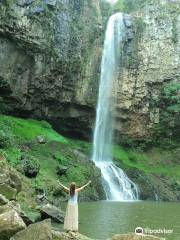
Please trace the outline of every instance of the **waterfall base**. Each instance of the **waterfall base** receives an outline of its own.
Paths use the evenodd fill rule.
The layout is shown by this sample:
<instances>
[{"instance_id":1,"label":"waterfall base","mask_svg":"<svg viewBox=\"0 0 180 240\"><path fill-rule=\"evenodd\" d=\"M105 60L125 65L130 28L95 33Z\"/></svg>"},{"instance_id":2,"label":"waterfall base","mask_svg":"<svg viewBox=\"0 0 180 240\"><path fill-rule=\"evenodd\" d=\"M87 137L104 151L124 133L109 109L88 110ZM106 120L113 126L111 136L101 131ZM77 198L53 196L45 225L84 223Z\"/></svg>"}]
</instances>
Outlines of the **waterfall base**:
<instances>
[{"instance_id":1,"label":"waterfall base","mask_svg":"<svg viewBox=\"0 0 180 240\"><path fill-rule=\"evenodd\" d=\"M97 162L95 163L98 168L100 168L102 175L103 182L107 200L116 201L128 201L137 200L138 198L138 189L136 185L132 182L124 172L123 170L117 167L114 163L109 161L110 162L105 161L107 162Z\"/></svg>"}]
</instances>

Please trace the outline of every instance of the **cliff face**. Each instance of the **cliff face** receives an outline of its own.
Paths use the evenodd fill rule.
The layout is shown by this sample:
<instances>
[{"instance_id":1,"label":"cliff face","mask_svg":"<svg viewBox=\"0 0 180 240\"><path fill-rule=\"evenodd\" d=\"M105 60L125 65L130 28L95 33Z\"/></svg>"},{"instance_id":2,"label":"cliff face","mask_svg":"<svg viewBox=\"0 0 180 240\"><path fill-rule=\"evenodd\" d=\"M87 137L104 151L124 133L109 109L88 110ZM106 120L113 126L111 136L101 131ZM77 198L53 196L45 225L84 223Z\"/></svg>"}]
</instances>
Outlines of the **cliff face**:
<instances>
[{"instance_id":1,"label":"cliff face","mask_svg":"<svg viewBox=\"0 0 180 240\"><path fill-rule=\"evenodd\" d=\"M101 8L102 1L94 0L78 0L74 1L64 0L31 1L27 0L2 0L0 4L0 111L7 114L46 119L52 122L55 127L63 133L68 133L72 136L87 137L91 135L94 121L103 41L105 29ZM114 90L116 102L115 116L117 121L116 126L117 137L140 139L150 139L154 128L164 117L163 113L167 111L164 101L164 90L172 83L178 83L180 74L179 69L180 62L179 58L180 54L180 27L179 6L177 2L161 1L157 4L150 4L141 11L137 12L132 18L125 17L127 28L127 38L124 48L121 64L119 79L115 84ZM176 128L178 114L175 113L168 121L173 129Z\"/></svg>"},{"instance_id":2,"label":"cliff face","mask_svg":"<svg viewBox=\"0 0 180 240\"><path fill-rule=\"evenodd\" d=\"M43 118L51 121L58 128L62 131L67 131L72 135L76 135L77 130L80 136L87 136L93 121L94 113L94 107L98 88L97 84L98 80L99 64L101 56L101 33L104 33L101 29L102 20L99 1L86 1L82 0L74 1L61 0L45 1L33 1L21 0L13 1L5 0L0 2L0 106L1 112L27 117Z\"/></svg>"},{"instance_id":3,"label":"cliff face","mask_svg":"<svg viewBox=\"0 0 180 240\"><path fill-rule=\"evenodd\" d=\"M179 5L175 0L173 3L169 1L156 1L156 3L147 5L144 9L134 13L134 17L129 19L129 27L126 44L125 44L121 67L118 81L115 85L116 101L117 136L121 135L125 139L132 137L137 140L147 139L151 138L155 128L159 128L166 133L167 136L171 136L176 133L179 134L179 120L178 108L180 84L180 9Z\"/></svg>"}]
</instances>

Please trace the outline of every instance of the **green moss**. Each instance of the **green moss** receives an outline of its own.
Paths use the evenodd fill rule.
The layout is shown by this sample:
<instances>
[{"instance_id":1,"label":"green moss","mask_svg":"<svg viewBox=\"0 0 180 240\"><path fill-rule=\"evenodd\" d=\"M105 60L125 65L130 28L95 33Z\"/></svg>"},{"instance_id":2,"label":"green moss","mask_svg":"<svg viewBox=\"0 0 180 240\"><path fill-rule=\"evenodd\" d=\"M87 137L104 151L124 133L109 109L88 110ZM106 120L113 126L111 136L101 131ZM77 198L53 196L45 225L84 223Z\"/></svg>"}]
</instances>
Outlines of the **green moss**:
<instances>
[{"instance_id":1,"label":"green moss","mask_svg":"<svg viewBox=\"0 0 180 240\"><path fill-rule=\"evenodd\" d=\"M154 148L153 150L146 152L139 152L136 150L126 150L118 146L115 146L113 150L113 154L117 162L119 161L119 163L124 169L135 168L141 170L146 173L150 173L159 174L165 176L171 177L175 176L179 178L180 176L180 166L175 162L176 156L173 152L163 150Z\"/></svg>"},{"instance_id":2,"label":"green moss","mask_svg":"<svg viewBox=\"0 0 180 240\"><path fill-rule=\"evenodd\" d=\"M0 115L0 124L9 127L13 135L16 136L16 140L18 140L18 142L33 140L38 136L40 135L44 136L48 141L53 140L65 143L67 143L67 140L59 134L52 129L51 126L44 121L39 121L31 119L23 119L10 116L2 115Z\"/></svg>"},{"instance_id":3,"label":"green moss","mask_svg":"<svg viewBox=\"0 0 180 240\"><path fill-rule=\"evenodd\" d=\"M9 163L14 167L16 167L20 164L21 156L21 150L19 148L15 147L12 147L4 149L6 158Z\"/></svg>"},{"instance_id":4,"label":"green moss","mask_svg":"<svg viewBox=\"0 0 180 240\"><path fill-rule=\"evenodd\" d=\"M113 6L113 10L117 11L121 11L129 13L133 12L141 10L139 11L141 11L144 6L152 2L152 0L120 0Z\"/></svg>"},{"instance_id":5,"label":"green moss","mask_svg":"<svg viewBox=\"0 0 180 240\"><path fill-rule=\"evenodd\" d=\"M77 167L73 167L69 168L67 173L68 177L68 181L70 182L75 181L78 185L81 184L85 183L86 180L88 175L89 175L86 167L82 166L75 166Z\"/></svg>"}]
</instances>

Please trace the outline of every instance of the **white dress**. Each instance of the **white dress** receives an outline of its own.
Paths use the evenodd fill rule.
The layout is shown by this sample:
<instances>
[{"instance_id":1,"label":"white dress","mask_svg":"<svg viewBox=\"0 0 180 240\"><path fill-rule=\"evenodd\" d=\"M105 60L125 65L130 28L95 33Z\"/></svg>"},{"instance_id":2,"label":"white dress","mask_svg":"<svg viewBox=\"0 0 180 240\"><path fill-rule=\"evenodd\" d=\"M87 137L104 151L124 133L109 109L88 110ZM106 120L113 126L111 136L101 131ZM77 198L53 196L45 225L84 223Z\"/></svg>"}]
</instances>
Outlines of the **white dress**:
<instances>
[{"instance_id":1,"label":"white dress","mask_svg":"<svg viewBox=\"0 0 180 240\"><path fill-rule=\"evenodd\" d=\"M64 225L64 229L71 231L78 231L78 194L76 191L75 194L72 196L70 196L67 207L65 217Z\"/></svg>"}]
</instances>

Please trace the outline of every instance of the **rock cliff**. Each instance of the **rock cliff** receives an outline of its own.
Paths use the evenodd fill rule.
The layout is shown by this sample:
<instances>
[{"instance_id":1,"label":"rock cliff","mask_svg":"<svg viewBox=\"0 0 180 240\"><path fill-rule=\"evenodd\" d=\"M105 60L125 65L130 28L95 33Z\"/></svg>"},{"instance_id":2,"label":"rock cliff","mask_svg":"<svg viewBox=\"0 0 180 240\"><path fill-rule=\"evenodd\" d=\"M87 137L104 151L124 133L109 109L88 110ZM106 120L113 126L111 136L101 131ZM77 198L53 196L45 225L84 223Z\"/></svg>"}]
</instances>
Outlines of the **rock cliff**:
<instances>
[{"instance_id":1,"label":"rock cliff","mask_svg":"<svg viewBox=\"0 0 180 240\"><path fill-rule=\"evenodd\" d=\"M180 78L180 27L180 9L177 1L152 1L141 9L131 13L131 17L125 21L128 29L127 38L124 49L119 76L119 80L115 83L116 113L116 118L117 122L116 127L117 133L125 138L132 137L137 140L147 139L151 139L153 133L157 126L169 136L172 136L176 130L176 135L180 134L178 121L179 117L177 105L176 111L173 112L173 105L177 104L179 100Z\"/></svg>"},{"instance_id":2,"label":"rock cliff","mask_svg":"<svg viewBox=\"0 0 180 240\"><path fill-rule=\"evenodd\" d=\"M25 117L30 117L47 119L52 122L57 128L63 132L67 131L72 135L76 136L77 132L81 136L87 136L87 132L90 133L90 129L94 115L94 108L96 100L99 64L101 56L102 36L102 19L99 1L86 1L82 0L74 1L61 0L49 1L33 1L21 0L13 1L5 0L0 2L0 104L1 113L2 112Z\"/></svg>"},{"instance_id":3,"label":"rock cliff","mask_svg":"<svg viewBox=\"0 0 180 240\"><path fill-rule=\"evenodd\" d=\"M75 1L63 0L44 1L14 0L2 0L0 4L0 112L25 117L30 117L49 120L55 128L65 134L67 133L71 136L87 138L91 136L94 122L102 50L105 27L105 23L111 11L104 11L104 1L97 1L79 0ZM130 13L131 17L125 14L125 21L127 29L127 38L124 46L118 80L115 84L114 96L116 101L115 112L116 122L116 134L118 141L121 134L121 140L131 138L138 140L151 139L155 127L163 122L163 118L168 119L161 129L169 129L166 135L171 137L179 127L179 115L177 111L167 110L172 104L176 104L172 90L175 86L176 97L179 90L180 40L180 27L179 4L175 1L160 1L151 1L143 8ZM170 90L170 101L165 94Z\"/></svg>"}]
</instances>

